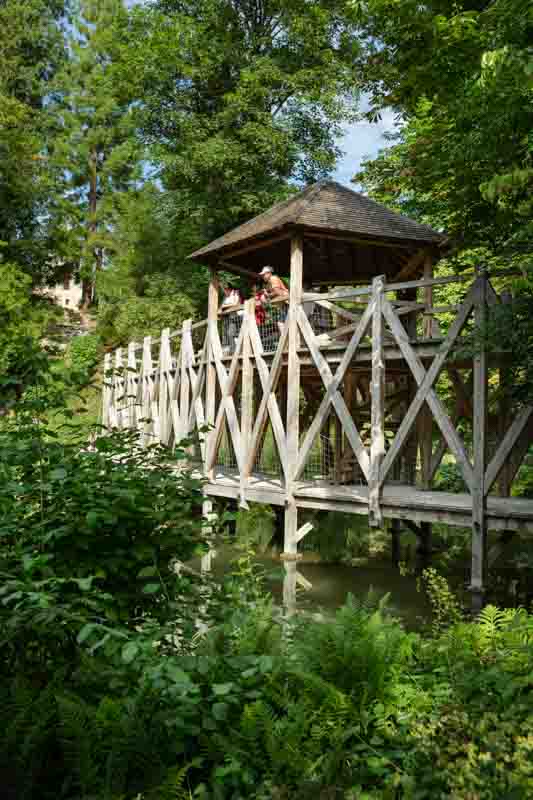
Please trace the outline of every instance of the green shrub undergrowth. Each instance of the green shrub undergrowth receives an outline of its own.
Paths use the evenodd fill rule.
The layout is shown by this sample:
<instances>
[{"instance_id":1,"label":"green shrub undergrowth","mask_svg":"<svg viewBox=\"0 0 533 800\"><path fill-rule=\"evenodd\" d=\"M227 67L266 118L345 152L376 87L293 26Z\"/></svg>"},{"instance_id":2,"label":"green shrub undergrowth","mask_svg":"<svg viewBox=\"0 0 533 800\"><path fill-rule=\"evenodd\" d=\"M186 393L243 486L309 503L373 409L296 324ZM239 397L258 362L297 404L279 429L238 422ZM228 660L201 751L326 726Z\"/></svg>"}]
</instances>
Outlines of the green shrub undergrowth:
<instances>
[{"instance_id":1,"label":"green shrub undergrowth","mask_svg":"<svg viewBox=\"0 0 533 800\"><path fill-rule=\"evenodd\" d=\"M0 434L0 606L1 686L0 780L4 797L20 800L126 800L278 798L456 798L529 798L533 791L533 618L524 610L485 609L476 621L465 622L438 575L429 572L424 580L436 612L433 629L425 635L408 633L387 612L385 601L350 599L330 622L297 616L289 621L264 596L246 544L231 575L221 583L174 567L204 549L201 513L201 485L184 466L184 452L137 448L131 435L118 433L101 437L92 451L75 440L67 443L47 427L45 412L34 407L6 423Z\"/></svg>"}]
</instances>

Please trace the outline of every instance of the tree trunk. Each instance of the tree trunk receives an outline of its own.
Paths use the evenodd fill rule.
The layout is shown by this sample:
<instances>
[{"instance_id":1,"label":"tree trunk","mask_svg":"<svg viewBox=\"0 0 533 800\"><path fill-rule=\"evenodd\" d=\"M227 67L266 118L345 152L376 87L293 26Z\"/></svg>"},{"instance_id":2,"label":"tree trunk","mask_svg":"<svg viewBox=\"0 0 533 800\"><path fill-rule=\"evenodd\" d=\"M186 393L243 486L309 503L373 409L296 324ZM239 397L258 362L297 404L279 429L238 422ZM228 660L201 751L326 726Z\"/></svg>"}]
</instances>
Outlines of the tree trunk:
<instances>
[{"instance_id":1,"label":"tree trunk","mask_svg":"<svg viewBox=\"0 0 533 800\"><path fill-rule=\"evenodd\" d=\"M89 163L89 212L88 237L97 233L97 217L96 219L98 194L97 151L93 150L91 153ZM94 248L94 265L92 268L91 275L82 280L82 291L81 306L84 310L95 302L95 281L97 272L102 268L103 255L101 248Z\"/></svg>"}]
</instances>

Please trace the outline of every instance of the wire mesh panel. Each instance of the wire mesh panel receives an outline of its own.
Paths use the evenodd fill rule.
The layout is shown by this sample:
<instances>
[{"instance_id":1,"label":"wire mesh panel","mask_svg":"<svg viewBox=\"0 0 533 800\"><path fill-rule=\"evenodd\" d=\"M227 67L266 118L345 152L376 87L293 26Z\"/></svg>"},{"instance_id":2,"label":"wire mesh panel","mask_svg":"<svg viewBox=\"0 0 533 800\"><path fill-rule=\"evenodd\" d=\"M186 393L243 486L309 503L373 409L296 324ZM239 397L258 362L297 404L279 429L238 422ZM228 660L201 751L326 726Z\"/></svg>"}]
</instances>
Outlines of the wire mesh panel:
<instances>
[{"instance_id":1,"label":"wire mesh panel","mask_svg":"<svg viewBox=\"0 0 533 800\"><path fill-rule=\"evenodd\" d=\"M276 350L287 316L288 307L286 303L262 303L256 307L255 316L261 342L265 353L270 353Z\"/></svg>"},{"instance_id":2,"label":"wire mesh panel","mask_svg":"<svg viewBox=\"0 0 533 800\"><path fill-rule=\"evenodd\" d=\"M219 442L215 464L219 467L230 470L237 470L238 466L236 456L226 420L224 420L221 436Z\"/></svg>"},{"instance_id":3,"label":"wire mesh panel","mask_svg":"<svg viewBox=\"0 0 533 800\"><path fill-rule=\"evenodd\" d=\"M270 424L268 424L263 435L254 463L253 470L254 473L259 473L273 477L281 477L282 469L278 451L272 429Z\"/></svg>"},{"instance_id":4,"label":"wire mesh panel","mask_svg":"<svg viewBox=\"0 0 533 800\"><path fill-rule=\"evenodd\" d=\"M191 331L191 335L194 355L198 359L202 352L204 345L205 340L207 333L207 325L198 325L192 327Z\"/></svg>"},{"instance_id":5,"label":"wire mesh panel","mask_svg":"<svg viewBox=\"0 0 533 800\"><path fill-rule=\"evenodd\" d=\"M201 465L203 461L201 449L201 440L205 439L205 434L201 434L196 428L190 434L191 445L189 451L189 459L192 464L196 466Z\"/></svg>"},{"instance_id":6,"label":"wire mesh panel","mask_svg":"<svg viewBox=\"0 0 533 800\"><path fill-rule=\"evenodd\" d=\"M276 478L281 477L283 473L277 445L269 418L265 426L253 465L252 472ZM282 375L274 392L283 423L286 415L286 379ZM256 419L263 396L263 391L257 371L254 375L253 392L253 418Z\"/></svg>"},{"instance_id":7,"label":"wire mesh panel","mask_svg":"<svg viewBox=\"0 0 533 800\"><path fill-rule=\"evenodd\" d=\"M302 305L304 311L310 323L314 333L318 336L329 333L333 329L338 326L334 315L329 309L322 306L317 303L306 301ZM345 324L340 319L338 324Z\"/></svg>"},{"instance_id":8,"label":"wire mesh panel","mask_svg":"<svg viewBox=\"0 0 533 800\"><path fill-rule=\"evenodd\" d=\"M244 311L240 310L226 313L221 315L218 324L219 334L223 352L224 355L230 355L235 351L238 337L242 326L243 316Z\"/></svg>"},{"instance_id":9,"label":"wire mesh panel","mask_svg":"<svg viewBox=\"0 0 533 800\"><path fill-rule=\"evenodd\" d=\"M338 468L340 464L342 441L342 433L335 414L331 412L327 417L320 432L315 437L303 471L301 476L303 480L339 482Z\"/></svg>"}]
</instances>

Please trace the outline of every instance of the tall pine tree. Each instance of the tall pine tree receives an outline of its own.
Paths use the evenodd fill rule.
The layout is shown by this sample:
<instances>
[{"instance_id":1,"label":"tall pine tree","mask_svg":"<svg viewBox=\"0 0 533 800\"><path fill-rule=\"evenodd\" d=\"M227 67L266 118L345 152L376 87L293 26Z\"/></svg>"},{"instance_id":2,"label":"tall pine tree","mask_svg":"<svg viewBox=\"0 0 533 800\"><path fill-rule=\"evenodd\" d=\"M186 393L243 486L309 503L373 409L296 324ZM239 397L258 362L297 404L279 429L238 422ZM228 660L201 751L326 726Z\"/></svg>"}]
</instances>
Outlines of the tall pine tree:
<instances>
[{"instance_id":1,"label":"tall pine tree","mask_svg":"<svg viewBox=\"0 0 533 800\"><path fill-rule=\"evenodd\" d=\"M114 219L121 194L130 190L141 179L142 171L139 145L134 133L134 119L133 98L129 82L121 79L115 65L120 57L121 32L127 24L128 16L122 0L82 0L69 42L70 60L58 80L55 100L59 129L54 145L54 160L63 180L63 191L56 210L63 237L61 256L82 279L83 291L82 305L88 306L94 299L96 278L113 248Z\"/></svg>"}]
</instances>

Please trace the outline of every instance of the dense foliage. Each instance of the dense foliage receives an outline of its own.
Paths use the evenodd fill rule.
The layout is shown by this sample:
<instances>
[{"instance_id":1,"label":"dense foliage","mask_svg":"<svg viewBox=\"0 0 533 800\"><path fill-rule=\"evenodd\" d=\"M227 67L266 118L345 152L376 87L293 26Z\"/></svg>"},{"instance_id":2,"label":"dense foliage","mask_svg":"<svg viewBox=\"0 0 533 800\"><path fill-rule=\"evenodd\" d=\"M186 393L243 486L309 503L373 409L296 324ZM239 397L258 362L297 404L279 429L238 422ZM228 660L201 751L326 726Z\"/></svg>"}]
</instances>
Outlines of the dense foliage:
<instances>
[{"instance_id":1,"label":"dense foliage","mask_svg":"<svg viewBox=\"0 0 533 800\"><path fill-rule=\"evenodd\" d=\"M387 612L383 601L350 602L331 620L283 619L265 599L245 553L225 584L174 568L175 559L185 559L203 546L200 485L185 471L169 472L168 455L156 447L140 453L122 435L100 438L94 451L60 443L48 432L38 396L34 396L29 418L21 413L1 433L0 530L1 707L5 724L0 735L0 774L5 797L41 799L226 798L400 798L530 797L533 784L531 765L533 718L531 669L533 621L524 610L501 611L489 606L475 623L463 621L458 605L437 573L427 571L425 581L435 612L432 634L407 633Z\"/></svg>"},{"instance_id":2,"label":"dense foliage","mask_svg":"<svg viewBox=\"0 0 533 800\"><path fill-rule=\"evenodd\" d=\"M507 0L416 3L390 0L373 0L356 4L364 42L359 60L363 83L371 98L371 117L387 106L396 110L400 129L376 159L367 162L356 178L376 199L448 232L452 249L448 263L440 268L458 270L478 264L511 271L515 277L513 302L493 313L486 335L492 347L506 350L513 373L511 384L527 397L533 389L530 323L532 303L533 250L533 159L533 54L531 47L533 28L533 5L522 0Z\"/></svg>"}]
</instances>

